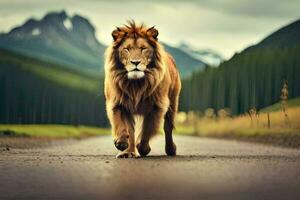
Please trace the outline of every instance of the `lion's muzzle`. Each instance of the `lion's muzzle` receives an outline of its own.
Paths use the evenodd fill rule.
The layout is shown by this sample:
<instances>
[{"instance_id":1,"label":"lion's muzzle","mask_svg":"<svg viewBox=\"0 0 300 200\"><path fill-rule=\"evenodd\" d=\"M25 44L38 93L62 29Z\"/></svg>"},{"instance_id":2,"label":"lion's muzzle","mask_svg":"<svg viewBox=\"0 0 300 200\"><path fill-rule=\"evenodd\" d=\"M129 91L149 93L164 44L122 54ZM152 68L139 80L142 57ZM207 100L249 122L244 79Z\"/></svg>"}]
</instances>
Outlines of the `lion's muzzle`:
<instances>
[{"instance_id":1,"label":"lion's muzzle","mask_svg":"<svg viewBox=\"0 0 300 200\"><path fill-rule=\"evenodd\" d=\"M128 79L140 79L144 77L145 75L146 74L142 71L136 70L132 70L134 71L131 71L127 73Z\"/></svg>"},{"instance_id":2,"label":"lion's muzzle","mask_svg":"<svg viewBox=\"0 0 300 200\"><path fill-rule=\"evenodd\" d=\"M127 73L128 79L139 79L144 77L145 75L144 70L143 72L144 68L139 65L132 65L130 69Z\"/></svg>"}]
</instances>

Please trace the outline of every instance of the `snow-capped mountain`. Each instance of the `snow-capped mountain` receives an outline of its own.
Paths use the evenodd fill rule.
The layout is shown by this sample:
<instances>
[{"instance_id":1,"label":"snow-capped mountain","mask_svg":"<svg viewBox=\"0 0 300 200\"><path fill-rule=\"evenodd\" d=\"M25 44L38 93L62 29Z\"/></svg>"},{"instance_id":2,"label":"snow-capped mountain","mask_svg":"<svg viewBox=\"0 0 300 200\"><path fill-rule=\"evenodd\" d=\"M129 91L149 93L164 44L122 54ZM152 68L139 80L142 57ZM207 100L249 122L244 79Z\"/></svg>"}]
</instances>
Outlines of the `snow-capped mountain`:
<instances>
[{"instance_id":1,"label":"snow-capped mountain","mask_svg":"<svg viewBox=\"0 0 300 200\"><path fill-rule=\"evenodd\" d=\"M194 58L202 61L213 67L216 67L220 65L220 63L224 61L224 60L221 55L214 51L209 49L202 50L192 47L189 45L185 43L181 43L178 47L179 48L190 55L190 56L194 57Z\"/></svg>"},{"instance_id":2,"label":"snow-capped mountain","mask_svg":"<svg viewBox=\"0 0 300 200\"><path fill-rule=\"evenodd\" d=\"M105 46L98 41L95 36L95 30L92 24L86 19L78 15L68 16L66 12L62 11L63 12L53 12L49 13L39 20L34 19L30 19L20 26L12 29L10 32L0 35L0 47L19 52L23 54L63 65L70 68L86 72L100 72L103 65L103 57Z\"/></svg>"}]
</instances>

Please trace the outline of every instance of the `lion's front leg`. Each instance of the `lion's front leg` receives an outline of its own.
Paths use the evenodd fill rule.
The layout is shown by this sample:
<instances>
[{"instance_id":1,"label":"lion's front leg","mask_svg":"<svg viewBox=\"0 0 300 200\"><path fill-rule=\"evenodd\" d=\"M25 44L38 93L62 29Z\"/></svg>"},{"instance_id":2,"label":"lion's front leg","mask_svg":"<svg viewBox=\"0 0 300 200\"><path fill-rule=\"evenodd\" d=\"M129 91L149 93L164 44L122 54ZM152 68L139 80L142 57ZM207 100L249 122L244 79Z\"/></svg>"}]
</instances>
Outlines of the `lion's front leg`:
<instances>
[{"instance_id":1,"label":"lion's front leg","mask_svg":"<svg viewBox=\"0 0 300 200\"><path fill-rule=\"evenodd\" d=\"M127 149L123 151L120 151L117 155L116 157L119 158L133 158L137 157L135 149L135 140L134 131L132 131L131 133L130 131L129 140L129 145Z\"/></svg>"},{"instance_id":2,"label":"lion's front leg","mask_svg":"<svg viewBox=\"0 0 300 200\"><path fill-rule=\"evenodd\" d=\"M128 149L131 145L129 141L131 141L134 134L134 122L131 114L124 109L124 108L120 106L116 106L111 108L108 103L107 111L109 120L110 120L112 128L112 135L114 139L114 143L117 149L121 151Z\"/></svg>"}]
</instances>

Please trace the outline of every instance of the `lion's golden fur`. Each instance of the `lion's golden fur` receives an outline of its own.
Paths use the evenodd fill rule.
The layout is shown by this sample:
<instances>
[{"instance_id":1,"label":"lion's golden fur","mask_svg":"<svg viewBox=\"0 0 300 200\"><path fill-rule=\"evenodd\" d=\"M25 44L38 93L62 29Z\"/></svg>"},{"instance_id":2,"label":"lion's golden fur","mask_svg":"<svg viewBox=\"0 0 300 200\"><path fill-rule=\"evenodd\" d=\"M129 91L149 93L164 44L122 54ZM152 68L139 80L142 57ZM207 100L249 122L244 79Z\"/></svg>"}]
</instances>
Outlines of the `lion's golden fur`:
<instances>
[{"instance_id":1,"label":"lion's golden fur","mask_svg":"<svg viewBox=\"0 0 300 200\"><path fill-rule=\"evenodd\" d=\"M135 141L134 137L135 127L134 115L143 116L143 120L142 129L138 138L137 145L138 150L141 155L147 155L150 150L148 142L151 137L157 133L161 122L165 119L164 127L166 136L166 151L169 156L175 154L175 146L172 137L172 130L174 126L174 118L177 110L179 94L181 87L180 77L176 67L174 59L167 53L157 40L158 31L153 27L149 28L144 25L137 26L133 21L123 27L119 27L111 33L115 41L106 49L105 60L105 93L107 114L112 126L112 133L116 143L120 142L128 142L129 146L126 151L135 152ZM147 60L151 60L144 71L145 75L142 79L132 80L127 77L127 72L124 66L120 60L120 45L129 38L137 39L144 37L153 50L153 56Z\"/></svg>"}]
</instances>

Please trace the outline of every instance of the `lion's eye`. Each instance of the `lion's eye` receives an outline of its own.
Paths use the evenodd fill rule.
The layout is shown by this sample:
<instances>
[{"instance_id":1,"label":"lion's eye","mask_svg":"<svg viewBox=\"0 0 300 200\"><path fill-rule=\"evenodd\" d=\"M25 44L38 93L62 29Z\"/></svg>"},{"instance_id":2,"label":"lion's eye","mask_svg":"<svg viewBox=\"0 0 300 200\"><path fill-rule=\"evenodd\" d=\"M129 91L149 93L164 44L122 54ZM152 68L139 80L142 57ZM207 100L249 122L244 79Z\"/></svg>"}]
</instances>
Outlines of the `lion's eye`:
<instances>
[{"instance_id":1,"label":"lion's eye","mask_svg":"<svg viewBox=\"0 0 300 200\"><path fill-rule=\"evenodd\" d=\"M142 51L147 49L147 47L142 47L140 48Z\"/></svg>"},{"instance_id":2,"label":"lion's eye","mask_svg":"<svg viewBox=\"0 0 300 200\"><path fill-rule=\"evenodd\" d=\"M123 52L125 53L129 53L129 48L123 48Z\"/></svg>"}]
</instances>

